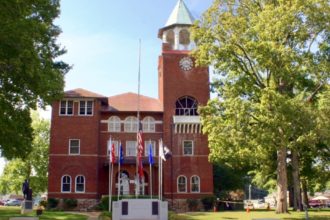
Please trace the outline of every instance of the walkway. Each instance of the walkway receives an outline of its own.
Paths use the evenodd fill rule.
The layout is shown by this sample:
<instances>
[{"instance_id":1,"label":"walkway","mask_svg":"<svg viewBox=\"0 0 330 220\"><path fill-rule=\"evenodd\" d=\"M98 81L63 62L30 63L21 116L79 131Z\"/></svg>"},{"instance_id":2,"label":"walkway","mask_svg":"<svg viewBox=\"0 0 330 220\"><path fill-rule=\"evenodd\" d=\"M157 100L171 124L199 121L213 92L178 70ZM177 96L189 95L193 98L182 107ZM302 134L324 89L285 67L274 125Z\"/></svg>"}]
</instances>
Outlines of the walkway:
<instances>
[{"instance_id":1,"label":"walkway","mask_svg":"<svg viewBox=\"0 0 330 220\"><path fill-rule=\"evenodd\" d=\"M101 213L102 212L70 212L68 213L79 214L88 216L88 220L98 220L98 218Z\"/></svg>"}]
</instances>

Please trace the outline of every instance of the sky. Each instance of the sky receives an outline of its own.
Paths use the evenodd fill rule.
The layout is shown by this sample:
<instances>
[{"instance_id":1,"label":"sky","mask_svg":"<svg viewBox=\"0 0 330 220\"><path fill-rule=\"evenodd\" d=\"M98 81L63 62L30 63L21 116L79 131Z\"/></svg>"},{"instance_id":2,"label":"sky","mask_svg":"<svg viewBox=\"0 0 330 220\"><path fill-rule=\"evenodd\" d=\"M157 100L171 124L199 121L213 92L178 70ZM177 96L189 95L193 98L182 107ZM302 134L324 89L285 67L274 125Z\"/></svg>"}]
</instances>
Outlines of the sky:
<instances>
[{"instance_id":1,"label":"sky","mask_svg":"<svg viewBox=\"0 0 330 220\"><path fill-rule=\"evenodd\" d=\"M58 43L67 50L67 53L59 58L72 66L72 69L65 75L65 91L78 88L82 88L106 96L112 96L127 92L133 92L137 93L138 87L139 53L139 40L141 40L141 61L140 65L141 81L141 94L151 97L158 98L158 82L157 78L158 74L158 57L161 52L161 41L158 37L158 30L164 26L178 0L86 0L61 0L61 12L60 17L53 22L63 30L58 39ZM211 6L213 0L183 0L194 17L197 20L207 8ZM50 118L50 110L41 113L43 117ZM0 173L2 173L4 164L4 160L0 157Z\"/></svg>"}]
</instances>

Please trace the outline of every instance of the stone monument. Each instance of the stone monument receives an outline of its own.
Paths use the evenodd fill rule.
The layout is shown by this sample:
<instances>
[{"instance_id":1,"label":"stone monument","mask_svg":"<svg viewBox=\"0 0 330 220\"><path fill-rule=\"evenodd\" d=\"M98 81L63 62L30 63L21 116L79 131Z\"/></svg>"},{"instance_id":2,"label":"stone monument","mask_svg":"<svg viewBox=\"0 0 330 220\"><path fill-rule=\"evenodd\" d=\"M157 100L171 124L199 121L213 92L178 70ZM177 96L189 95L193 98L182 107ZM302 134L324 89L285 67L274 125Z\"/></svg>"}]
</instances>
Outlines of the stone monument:
<instances>
[{"instance_id":1,"label":"stone monument","mask_svg":"<svg viewBox=\"0 0 330 220\"><path fill-rule=\"evenodd\" d=\"M22 185L22 190L24 198L24 199L21 205L21 214L25 214L30 213L33 211L32 191L29 186L29 181L26 179Z\"/></svg>"}]
</instances>

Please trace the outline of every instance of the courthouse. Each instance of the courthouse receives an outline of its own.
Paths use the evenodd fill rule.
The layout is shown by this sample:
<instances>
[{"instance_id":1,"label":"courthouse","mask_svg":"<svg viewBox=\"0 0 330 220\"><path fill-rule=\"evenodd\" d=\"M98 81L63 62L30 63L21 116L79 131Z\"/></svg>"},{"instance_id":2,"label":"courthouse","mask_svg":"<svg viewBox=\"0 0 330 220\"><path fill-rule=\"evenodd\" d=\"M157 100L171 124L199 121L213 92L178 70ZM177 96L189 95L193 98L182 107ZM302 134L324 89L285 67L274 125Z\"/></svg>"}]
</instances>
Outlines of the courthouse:
<instances>
[{"instance_id":1,"label":"courthouse","mask_svg":"<svg viewBox=\"0 0 330 220\"><path fill-rule=\"evenodd\" d=\"M49 159L49 176L48 197L61 199L68 198L78 199L79 208L87 208L95 204L104 196L109 195L109 182L113 182L111 195L117 195L119 190L120 195L141 195L158 197L159 189L159 160L158 155L160 140L171 152L171 157L163 162L162 199L169 201L170 206L183 206L187 199L199 199L213 194L213 173L212 166L208 161L209 150L207 136L202 133L201 121L197 111L198 106L206 105L210 95L209 86L209 67L195 67L193 58L189 54L194 45L190 40L190 28L194 19L183 1L179 0L170 15L164 27L159 29L158 35L162 49L158 61L158 98L152 98L131 92L109 96L102 95L80 88L64 92L64 98L52 103L51 131ZM137 134L141 120L144 149L142 160L143 166L143 178L137 181L136 159L137 155ZM107 147L109 139L115 147L116 160L113 165L109 162L109 157ZM148 161L149 146L152 146L154 164L150 170ZM118 155L121 144L123 151L123 160L118 173ZM113 166L113 177L109 180L109 170ZM112 84L117 79L111 79Z\"/></svg>"}]
</instances>

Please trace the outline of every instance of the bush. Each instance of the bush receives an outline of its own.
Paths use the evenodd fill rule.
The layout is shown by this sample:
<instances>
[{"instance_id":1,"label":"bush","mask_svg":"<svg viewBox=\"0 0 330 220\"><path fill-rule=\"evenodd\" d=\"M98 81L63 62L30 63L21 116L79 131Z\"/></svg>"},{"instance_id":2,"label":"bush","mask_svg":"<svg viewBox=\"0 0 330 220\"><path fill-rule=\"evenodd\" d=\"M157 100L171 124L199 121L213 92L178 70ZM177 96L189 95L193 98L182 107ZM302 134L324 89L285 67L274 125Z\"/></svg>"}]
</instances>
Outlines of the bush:
<instances>
[{"instance_id":1,"label":"bush","mask_svg":"<svg viewBox=\"0 0 330 220\"><path fill-rule=\"evenodd\" d=\"M201 201L206 212L207 211L212 210L213 207L216 201L216 197L213 195L211 196L207 196L201 199Z\"/></svg>"},{"instance_id":2,"label":"bush","mask_svg":"<svg viewBox=\"0 0 330 220\"><path fill-rule=\"evenodd\" d=\"M46 208L48 206L48 202L46 200L42 200L39 202L39 206L42 206Z\"/></svg>"},{"instance_id":3,"label":"bush","mask_svg":"<svg viewBox=\"0 0 330 220\"><path fill-rule=\"evenodd\" d=\"M73 209L73 208L77 207L78 202L77 199L66 199L66 198L63 200L65 208L69 209Z\"/></svg>"},{"instance_id":4,"label":"bush","mask_svg":"<svg viewBox=\"0 0 330 220\"><path fill-rule=\"evenodd\" d=\"M101 220L111 220L111 212L104 211L99 215L98 219Z\"/></svg>"},{"instance_id":5,"label":"bush","mask_svg":"<svg viewBox=\"0 0 330 220\"><path fill-rule=\"evenodd\" d=\"M194 199L188 199L186 200L189 210L192 211L196 211L198 204L199 203L198 200Z\"/></svg>"},{"instance_id":6,"label":"bush","mask_svg":"<svg viewBox=\"0 0 330 220\"><path fill-rule=\"evenodd\" d=\"M47 209L52 209L56 208L59 202L59 200L55 198L48 198L47 203Z\"/></svg>"},{"instance_id":7,"label":"bush","mask_svg":"<svg viewBox=\"0 0 330 220\"><path fill-rule=\"evenodd\" d=\"M105 196L103 197L102 197L100 202L97 206L96 209L103 211L108 211L109 209L109 196ZM115 201L117 201L117 196L112 196L112 202Z\"/></svg>"}]
</instances>

